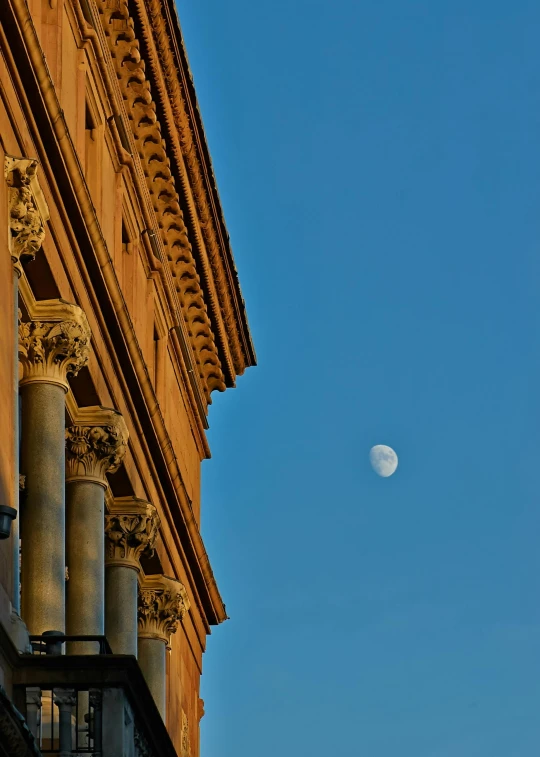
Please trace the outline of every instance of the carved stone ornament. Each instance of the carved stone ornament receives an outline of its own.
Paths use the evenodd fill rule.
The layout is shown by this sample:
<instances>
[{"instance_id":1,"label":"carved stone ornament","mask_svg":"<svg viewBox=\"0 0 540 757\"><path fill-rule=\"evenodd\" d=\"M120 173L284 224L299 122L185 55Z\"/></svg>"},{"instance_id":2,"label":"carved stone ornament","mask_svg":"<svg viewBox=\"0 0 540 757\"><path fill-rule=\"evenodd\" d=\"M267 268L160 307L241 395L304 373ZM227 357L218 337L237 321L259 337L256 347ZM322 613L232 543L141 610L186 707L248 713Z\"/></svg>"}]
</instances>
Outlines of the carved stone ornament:
<instances>
[{"instance_id":1,"label":"carved stone ornament","mask_svg":"<svg viewBox=\"0 0 540 757\"><path fill-rule=\"evenodd\" d=\"M160 639L168 643L172 634L176 632L185 614L189 609L190 605L185 588L181 582L171 578L157 575L159 576L147 576L139 590L138 621L139 637L146 638Z\"/></svg>"},{"instance_id":2,"label":"carved stone ornament","mask_svg":"<svg viewBox=\"0 0 540 757\"><path fill-rule=\"evenodd\" d=\"M136 757L154 757L155 754L141 730L140 730L135 723L134 732L134 737L135 753Z\"/></svg>"},{"instance_id":3,"label":"carved stone ornament","mask_svg":"<svg viewBox=\"0 0 540 757\"><path fill-rule=\"evenodd\" d=\"M106 551L106 566L117 565L140 570L139 558L145 552L152 554L159 529L160 521L155 507L146 501L131 497L116 499L110 513L105 517Z\"/></svg>"},{"instance_id":4,"label":"carved stone ornament","mask_svg":"<svg viewBox=\"0 0 540 757\"><path fill-rule=\"evenodd\" d=\"M181 737L181 757L190 757L191 751L190 739L189 732L189 726L188 719L186 713L182 710Z\"/></svg>"},{"instance_id":5,"label":"carved stone ornament","mask_svg":"<svg viewBox=\"0 0 540 757\"><path fill-rule=\"evenodd\" d=\"M77 306L61 300L49 300L39 302L39 311L44 315L43 319L22 322L19 311L19 360L24 370L20 385L39 382L58 384L67 392L69 388L67 375L77 375L80 369L86 365L89 357L91 332L84 312Z\"/></svg>"},{"instance_id":6,"label":"carved stone ornament","mask_svg":"<svg viewBox=\"0 0 540 757\"><path fill-rule=\"evenodd\" d=\"M199 697L198 699L197 706L198 717L199 721L204 717L205 712L204 705L204 701L203 699Z\"/></svg>"},{"instance_id":7,"label":"carved stone ornament","mask_svg":"<svg viewBox=\"0 0 540 757\"><path fill-rule=\"evenodd\" d=\"M107 487L106 472L113 473L119 468L127 449L129 434L123 416L115 410L96 406L97 407L82 408L78 424L66 428L66 481L82 480L95 482Z\"/></svg>"},{"instance_id":8,"label":"carved stone ornament","mask_svg":"<svg viewBox=\"0 0 540 757\"><path fill-rule=\"evenodd\" d=\"M75 706L76 702L76 698L75 691L71 689L53 689L54 702L60 709L64 708L69 710Z\"/></svg>"},{"instance_id":9,"label":"carved stone ornament","mask_svg":"<svg viewBox=\"0 0 540 757\"><path fill-rule=\"evenodd\" d=\"M10 249L11 259L20 277L22 271L21 263L32 261L42 245L45 235L45 222L49 216L48 209L36 177L38 165L37 160L18 158L6 156L4 165L6 181L8 185L9 219L10 235Z\"/></svg>"}]
</instances>

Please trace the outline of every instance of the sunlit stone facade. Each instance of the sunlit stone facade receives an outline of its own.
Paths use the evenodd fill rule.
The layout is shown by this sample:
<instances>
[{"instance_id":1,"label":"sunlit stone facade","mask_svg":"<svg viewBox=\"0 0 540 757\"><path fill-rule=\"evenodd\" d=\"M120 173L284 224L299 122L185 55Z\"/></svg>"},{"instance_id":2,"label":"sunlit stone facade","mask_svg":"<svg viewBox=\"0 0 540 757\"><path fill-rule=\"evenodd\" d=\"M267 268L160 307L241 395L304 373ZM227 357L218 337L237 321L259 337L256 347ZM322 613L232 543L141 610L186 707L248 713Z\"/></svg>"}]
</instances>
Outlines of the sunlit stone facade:
<instances>
[{"instance_id":1,"label":"sunlit stone facade","mask_svg":"<svg viewBox=\"0 0 540 757\"><path fill-rule=\"evenodd\" d=\"M198 757L202 660L210 627L226 620L226 613L200 533L200 468L209 451L205 433L212 392L226 390L255 360L243 303L173 0L2 0L0 10L0 229L4 250L0 257L0 412L3 446L0 458L0 521L11 533L0 541L0 754L97 753L103 756L172 755Z\"/></svg>"}]
</instances>

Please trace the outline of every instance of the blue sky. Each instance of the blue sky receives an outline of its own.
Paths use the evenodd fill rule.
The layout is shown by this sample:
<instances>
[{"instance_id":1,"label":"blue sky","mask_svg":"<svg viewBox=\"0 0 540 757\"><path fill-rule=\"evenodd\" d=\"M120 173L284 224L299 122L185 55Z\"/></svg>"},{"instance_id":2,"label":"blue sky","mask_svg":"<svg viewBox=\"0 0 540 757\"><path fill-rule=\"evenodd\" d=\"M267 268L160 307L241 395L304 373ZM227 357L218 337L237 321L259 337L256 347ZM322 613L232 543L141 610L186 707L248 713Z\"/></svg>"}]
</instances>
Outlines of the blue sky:
<instances>
[{"instance_id":1,"label":"blue sky","mask_svg":"<svg viewBox=\"0 0 540 757\"><path fill-rule=\"evenodd\" d=\"M537 1L347 0L179 0L179 10L259 360L231 392L215 396L210 415L213 459L203 465L203 533L231 620L212 632L202 681L207 714L202 722L202 757L365 757L533 757L540 750L540 420L540 56L538 50L540 6ZM369 447L378 443L394 446L401 461L396 475L378 478L369 467Z\"/></svg>"}]
</instances>

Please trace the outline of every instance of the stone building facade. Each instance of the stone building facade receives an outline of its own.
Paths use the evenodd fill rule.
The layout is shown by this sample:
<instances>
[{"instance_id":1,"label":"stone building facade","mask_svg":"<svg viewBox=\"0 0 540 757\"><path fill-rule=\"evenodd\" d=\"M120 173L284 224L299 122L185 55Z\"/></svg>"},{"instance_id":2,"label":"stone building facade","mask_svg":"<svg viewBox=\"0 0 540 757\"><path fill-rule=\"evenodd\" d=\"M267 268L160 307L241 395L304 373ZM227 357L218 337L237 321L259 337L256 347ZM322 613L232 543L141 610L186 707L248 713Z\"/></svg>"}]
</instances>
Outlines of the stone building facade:
<instances>
[{"instance_id":1,"label":"stone building facade","mask_svg":"<svg viewBox=\"0 0 540 757\"><path fill-rule=\"evenodd\" d=\"M241 293L173 0L1 0L0 13L0 239L0 411L3 444L0 471L0 755L92 754L104 757L168 756L199 757L199 723L204 711L199 686L207 634L227 616L200 533L200 468L210 453L205 433L211 393L229 388L255 359Z\"/></svg>"}]
</instances>

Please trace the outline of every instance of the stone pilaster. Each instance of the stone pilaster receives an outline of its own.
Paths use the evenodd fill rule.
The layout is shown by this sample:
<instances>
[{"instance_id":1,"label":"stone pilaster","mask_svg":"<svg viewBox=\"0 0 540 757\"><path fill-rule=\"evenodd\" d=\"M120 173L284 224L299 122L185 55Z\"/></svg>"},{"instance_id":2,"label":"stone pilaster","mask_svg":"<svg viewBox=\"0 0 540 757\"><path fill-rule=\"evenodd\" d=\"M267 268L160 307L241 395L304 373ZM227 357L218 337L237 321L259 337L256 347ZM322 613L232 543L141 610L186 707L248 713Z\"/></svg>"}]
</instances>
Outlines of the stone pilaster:
<instances>
[{"instance_id":1,"label":"stone pilaster","mask_svg":"<svg viewBox=\"0 0 540 757\"><path fill-rule=\"evenodd\" d=\"M106 549L105 572L105 633L114 653L137 655L137 602L138 582L137 577L140 570L140 557L144 552L152 553L157 536L160 523L156 509L149 503L134 497L117 498L105 520Z\"/></svg>"},{"instance_id":2,"label":"stone pilaster","mask_svg":"<svg viewBox=\"0 0 540 757\"><path fill-rule=\"evenodd\" d=\"M22 559L22 613L31 633L38 634L48 630L65 631L65 394L68 388L68 375L77 373L88 360L90 345L90 329L81 308L61 300L50 300L38 302L35 309L40 319L19 324L19 358L22 365L21 393L22 401L22 439L21 470L26 477L25 504L21 519Z\"/></svg>"},{"instance_id":3,"label":"stone pilaster","mask_svg":"<svg viewBox=\"0 0 540 757\"><path fill-rule=\"evenodd\" d=\"M103 635L105 620L105 561L104 524L105 512L104 495L107 484L106 473L117 471L127 450L128 432L123 416L114 410L97 406L80 409L76 424L65 430L67 499L66 518L66 542L67 562L70 578L67 586L66 627L69 635ZM86 654L99 651L95 643L76 642L68 646L68 652L74 654Z\"/></svg>"},{"instance_id":4,"label":"stone pilaster","mask_svg":"<svg viewBox=\"0 0 540 757\"><path fill-rule=\"evenodd\" d=\"M190 605L185 588L179 581L163 576L147 576L141 586L139 592L139 608L138 612L139 626L139 663L164 722L166 718L166 650L172 634L176 632Z\"/></svg>"},{"instance_id":5,"label":"stone pilaster","mask_svg":"<svg viewBox=\"0 0 540 757\"><path fill-rule=\"evenodd\" d=\"M53 693L54 703L58 708L59 712L58 734L59 740L59 757L72 757L73 742L72 735L72 720L73 710L76 704L77 699L77 695L75 691L70 689L60 689L56 688Z\"/></svg>"},{"instance_id":6,"label":"stone pilaster","mask_svg":"<svg viewBox=\"0 0 540 757\"><path fill-rule=\"evenodd\" d=\"M13 462L12 507L19 512L19 489L17 480L20 466L19 453L19 377L18 354L18 301L19 279L22 274L22 263L33 260L45 237L45 223L50 215L37 180L38 163L36 160L6 156L4 160L4 173L7 186L9 234L9 251L13 267L12 284L12 311L11 334L12 350L10 358L13 366L12 391L13 400L12 409L12 448ZM20 581L19 558L20 524L18 516L12 523L11 534L13 577L11 598L15 624L20 616Z\"/></svg>"}]
</instances>

